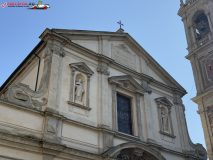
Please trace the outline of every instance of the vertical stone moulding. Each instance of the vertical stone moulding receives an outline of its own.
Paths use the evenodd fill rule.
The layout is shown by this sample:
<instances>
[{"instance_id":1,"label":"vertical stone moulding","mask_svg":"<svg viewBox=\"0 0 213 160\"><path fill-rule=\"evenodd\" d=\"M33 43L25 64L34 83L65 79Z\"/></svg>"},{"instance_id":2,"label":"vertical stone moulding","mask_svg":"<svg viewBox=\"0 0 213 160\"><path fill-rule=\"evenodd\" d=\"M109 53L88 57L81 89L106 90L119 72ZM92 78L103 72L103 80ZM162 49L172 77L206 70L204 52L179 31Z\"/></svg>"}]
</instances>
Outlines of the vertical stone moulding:
<instances>
[{"instance_id":1,"label":"vertical stone moulding","mask_svg":"<svg viewBox=\"0 0 213 160\"><path fill-rule=\"evenodd\" d=\"M117 120L117 95L116 84L112 84L112 115L113 127L112 127L114 131L118 131Z\"/></svg>"},{"instance_id":2,"label":"vertical stone moulding","mask_svg":"<svg viewBox=\"0 0 213 160\"><path fill-rule=\"evenodd\" d=\"M137 93L136 94L136 104L137 114L138 128L138 134L140 138L141 141L145 140L144 139L142 129L142 122L141 113L141 109L140 105L141 101L140 98L141 100L141 95Z\"/></svg>"},{"instance_id":3,"label":"vertical stone moulding","mask_svg":"<svg viewBox=\"0 0 213 160\"><path fill-rule=\"evenodd\" d=\"M72 69L71 74L71 82L70 86L71 84L70 95L70 101L73 102L74 90L73 92L74 88L74 84L75 76L74 78L76 69L74 68L70 68ZM69 106L69 111L73 112L73 107L70 103Z\"/></svg>"}]
</instances>

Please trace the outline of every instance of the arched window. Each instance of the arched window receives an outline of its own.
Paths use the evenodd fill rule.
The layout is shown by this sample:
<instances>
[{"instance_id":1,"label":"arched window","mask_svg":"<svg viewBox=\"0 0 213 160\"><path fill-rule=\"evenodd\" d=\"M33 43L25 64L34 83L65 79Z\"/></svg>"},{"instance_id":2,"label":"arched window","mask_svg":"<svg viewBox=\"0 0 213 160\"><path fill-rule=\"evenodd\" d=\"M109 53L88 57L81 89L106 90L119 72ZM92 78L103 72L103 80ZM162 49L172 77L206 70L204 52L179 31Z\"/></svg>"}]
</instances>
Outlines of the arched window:
<instances>
[{"instance_id":1,"label":"arched window","mask_svg":"<svg viewBox=\"0 0 213 160\"><path fill-rule=\"evenodd\" d=\"M194 28L196 32L196 40L198 41L203 38L209 33L210 33L210 28L207 16L205 15L204 11L199 11L194 15L193 20L193 22Z\"/></svg>"}]
</instances>

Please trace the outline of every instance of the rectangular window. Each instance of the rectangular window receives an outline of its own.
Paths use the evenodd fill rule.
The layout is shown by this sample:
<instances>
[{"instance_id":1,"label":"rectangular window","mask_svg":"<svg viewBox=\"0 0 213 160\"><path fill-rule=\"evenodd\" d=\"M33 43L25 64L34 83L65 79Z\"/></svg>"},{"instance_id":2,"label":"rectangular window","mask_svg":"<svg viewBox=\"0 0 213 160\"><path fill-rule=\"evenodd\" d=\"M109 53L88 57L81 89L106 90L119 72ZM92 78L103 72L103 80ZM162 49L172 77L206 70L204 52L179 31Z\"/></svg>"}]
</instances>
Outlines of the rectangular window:
<instances>
[{"instance_id":1,"label":"rectangular window","mask_svg":"<svg viewBox=\"0 0 213 160\"><path fill-rule=\"evenodd\" d=\"M132 125L131 110L130 99L119 94L117 94L117 109L118 125L118 131L128 134L131 134L132 136Z\"/></svg>"}]
</instances>

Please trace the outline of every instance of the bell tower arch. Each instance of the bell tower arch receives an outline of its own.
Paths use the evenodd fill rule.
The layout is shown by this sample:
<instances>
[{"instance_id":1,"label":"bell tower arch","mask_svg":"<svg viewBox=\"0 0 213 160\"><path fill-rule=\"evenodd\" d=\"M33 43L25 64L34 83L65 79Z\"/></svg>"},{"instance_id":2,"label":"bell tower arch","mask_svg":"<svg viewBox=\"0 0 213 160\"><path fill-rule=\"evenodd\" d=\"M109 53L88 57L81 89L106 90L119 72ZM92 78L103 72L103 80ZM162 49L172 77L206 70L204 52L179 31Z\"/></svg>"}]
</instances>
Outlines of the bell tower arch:
<instances>
[{"instance_id":1,"label":"bell tower arch","mask_svg":"<svg viewBox=\"0 0 213 160\"><path fill-rule=\"evenodd\" d=\"M186 57L191 63L192 68L196 86L197 94L192 100L198 104L198 113L200 116L204 133L209 159L213 159L213 0L186 0L185 4L182 0L180 0L180 8L178 14L182 19L184 25L185 31L188 47L187 46L188 54Z\"/></svg>"}]
</instances>

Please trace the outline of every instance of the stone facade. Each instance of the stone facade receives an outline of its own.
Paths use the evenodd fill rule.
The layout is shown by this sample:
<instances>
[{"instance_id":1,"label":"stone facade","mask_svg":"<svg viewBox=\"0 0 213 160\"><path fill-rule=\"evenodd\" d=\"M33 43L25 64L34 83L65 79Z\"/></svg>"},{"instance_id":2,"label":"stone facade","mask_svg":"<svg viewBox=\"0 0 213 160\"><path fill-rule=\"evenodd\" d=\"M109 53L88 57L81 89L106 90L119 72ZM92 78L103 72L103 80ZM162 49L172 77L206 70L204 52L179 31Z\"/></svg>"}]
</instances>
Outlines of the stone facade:
<instances>
[{"instance_id":1,"label":"stone facade","mask_svg":"<svg viewBox=\"0 0 213 160\"><path fill-rule=\"evenodd\" d=\"M198 104L198 114L200 115L204 132L205 140L207 148L208 155L210 160L213 160L213 133L212 128L213 122L211 117L212 113L211 109L213 104L212 96L213 88L213 70L212 72L213 63L212 59L213 53L213 1L209 0L186 0L186 4L181 0L181 6L179 10L178 15L182 17L182 20L184 24L185 30L188 46L188 50L189 54L186 57L191 63L193 71L197 92L197 96L191 99Z\"/></svg>"},{"instance_id":2,"label":"stone facade","mask_svg":"<svg viewBox=\"0 0 213 160\"><path fill-rule=\"evenodd\" d=\"M178 84L135 40L121 29L116 32L106 32L86 31L55 29L46 29L40 36L41 41L23 63L19 66L5 83L0 87L0 159L51 160L113 160L117 159L124 160L163 160L167 159L180 160L184 160L207 159L207 154L202 145L192 143L189 137L184 112L184 106L181 99L186 93L183 87ZM118 115L117 111L118 107L117 94L127 97L130 101L132 134L127 134L120 131L118 125ZM36 77L32 80L33 75L37 75L38 60L34 53L41 58L41 64L39 73L38 86L35 92L33 88L36 83Z\"/></svg>"}]
</instances>

